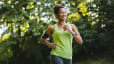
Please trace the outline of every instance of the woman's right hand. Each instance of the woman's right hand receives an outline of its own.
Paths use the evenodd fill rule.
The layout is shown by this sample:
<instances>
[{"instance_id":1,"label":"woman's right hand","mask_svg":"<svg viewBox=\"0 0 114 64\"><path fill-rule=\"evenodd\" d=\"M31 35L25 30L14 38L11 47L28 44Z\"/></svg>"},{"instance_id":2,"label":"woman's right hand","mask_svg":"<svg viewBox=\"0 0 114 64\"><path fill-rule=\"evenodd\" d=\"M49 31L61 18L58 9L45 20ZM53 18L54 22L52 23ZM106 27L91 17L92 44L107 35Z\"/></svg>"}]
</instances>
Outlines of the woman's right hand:
<instances>
[{"instance_id":1,"label":"woman's right hand","mask_svg":"<svg viewBox=\"0 0 114 64\"><path fill-rule=\"evenodd\" d=\"M56 49L56 44L54 43L50 43L49 42L48 47L52 49Z\"/></svg>"}]
</instances>

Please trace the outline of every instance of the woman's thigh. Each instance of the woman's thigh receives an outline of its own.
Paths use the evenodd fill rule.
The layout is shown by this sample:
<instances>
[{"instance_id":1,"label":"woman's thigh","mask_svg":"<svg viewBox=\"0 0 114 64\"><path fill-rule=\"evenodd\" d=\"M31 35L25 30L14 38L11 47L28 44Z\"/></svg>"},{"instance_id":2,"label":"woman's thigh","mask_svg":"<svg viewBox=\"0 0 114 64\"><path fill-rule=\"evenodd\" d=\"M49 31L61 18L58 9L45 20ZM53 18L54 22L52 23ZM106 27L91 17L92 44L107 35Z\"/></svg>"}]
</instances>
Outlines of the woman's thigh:
<instances>
[{"instance_id":1,"label":"woman's thigh","mask_svg":"<svg viewBox=\"0 0 114 64\"><path fill-rule=\"evenodd\" d=\"M53 55L51 55L51 64L63 64L63 59L61 57Z\"/></svg>"},{"instance_id":2,"label":"woman's thigh","mask_svg":"<svg viewBox=\"0 0 114 64\"><path fill-rule=\"evenodd\" d=\"M70 59L64 59L63 57L63 63L66 64L72 64L72 60Z\"/></svg>"}]
</instances>

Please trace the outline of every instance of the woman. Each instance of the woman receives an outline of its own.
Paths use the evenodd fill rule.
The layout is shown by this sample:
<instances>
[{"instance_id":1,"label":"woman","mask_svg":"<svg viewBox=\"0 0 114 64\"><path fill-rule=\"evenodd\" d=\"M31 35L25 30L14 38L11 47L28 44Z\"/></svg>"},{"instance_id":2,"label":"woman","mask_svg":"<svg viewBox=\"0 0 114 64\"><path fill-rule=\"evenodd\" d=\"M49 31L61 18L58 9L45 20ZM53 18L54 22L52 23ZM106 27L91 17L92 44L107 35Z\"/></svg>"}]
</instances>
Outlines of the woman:
<instances>
[{"instance_id":1,"label":"woman","mask_svg":"<svg viewBox=\"0 0 114 64\"><path fill-rule=\"evenodd\" d=\"M64 7L60 5L56 5L54 8L54 12L57 19L58 19L58 23L54 25L52 25L49 27L48 28L44 35L42 36L42 40L48 47L52 49L51 52L51 64L72 64L72 39L74 36L74 38L77 42L78 44L82 45L83 41L78 31L78 30L74 24L69 24L65 22L67 21L65 21L67 16L67 12L65 8ZM50 43L45 39L49 37L50 34L51 36L51 33L54 41L54 43Z\"/></svg>"}]
</instances>

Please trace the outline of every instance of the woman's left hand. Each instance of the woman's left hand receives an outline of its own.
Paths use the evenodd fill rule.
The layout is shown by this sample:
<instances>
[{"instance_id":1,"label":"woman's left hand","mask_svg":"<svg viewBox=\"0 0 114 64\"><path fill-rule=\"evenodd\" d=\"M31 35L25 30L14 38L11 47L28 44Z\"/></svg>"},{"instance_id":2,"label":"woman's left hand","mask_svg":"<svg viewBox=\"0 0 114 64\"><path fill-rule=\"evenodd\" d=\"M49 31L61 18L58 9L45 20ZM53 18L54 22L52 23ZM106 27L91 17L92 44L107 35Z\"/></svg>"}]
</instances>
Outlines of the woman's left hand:
<instances>
[{"instance_id":1,"label":"woman's left hand","mask_svg":"<svg viewBox=\"0 0 114 64\"><path fill-rule=\"evenodd\" d=\"M72 31L74 30L70 29L71 28L67 25L63 25L65 26L63 28L65 32L66 30L72 34L72 35L76 33Z\"/></svg>"},{"instance_id":2,"label":"woman's left hand","mask_svg":"<svg viewBox=\"0 0 114 64\"><path fill-rule=\"evenodd\" d=\"M71 33L72 31L68 25L64 25L63 28L65 32L66 30Z\"/></svg>"}]
</instances>

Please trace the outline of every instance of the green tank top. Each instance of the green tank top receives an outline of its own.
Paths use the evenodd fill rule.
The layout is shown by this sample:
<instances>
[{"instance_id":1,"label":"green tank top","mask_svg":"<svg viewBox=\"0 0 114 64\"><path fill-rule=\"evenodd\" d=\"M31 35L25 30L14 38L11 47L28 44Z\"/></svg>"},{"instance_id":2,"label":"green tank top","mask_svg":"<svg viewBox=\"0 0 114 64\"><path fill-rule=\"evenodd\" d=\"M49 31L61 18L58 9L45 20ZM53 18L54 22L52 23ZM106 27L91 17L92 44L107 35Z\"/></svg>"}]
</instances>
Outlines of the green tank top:
<instances>
[{"instance_id":1,"label":"green tank top","mask_svg":"<svg viewBox=\"0 0 114 64\"><path fill-rule=\"evenodd\" d=\"M56 49L52 49L51 51L51 55L54 55L62 57L68 59L72 59L72 38L73 38L71 34L72 33L70 33L67 31L61 30L59 29L57 24L55 24L55 26L54 31L52 35L54 43L56 43ZM70 28L72 27L68 24L68 25Z\"/></svg>"}]
</instances>

